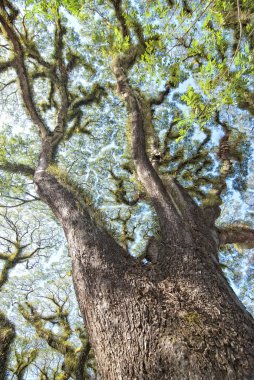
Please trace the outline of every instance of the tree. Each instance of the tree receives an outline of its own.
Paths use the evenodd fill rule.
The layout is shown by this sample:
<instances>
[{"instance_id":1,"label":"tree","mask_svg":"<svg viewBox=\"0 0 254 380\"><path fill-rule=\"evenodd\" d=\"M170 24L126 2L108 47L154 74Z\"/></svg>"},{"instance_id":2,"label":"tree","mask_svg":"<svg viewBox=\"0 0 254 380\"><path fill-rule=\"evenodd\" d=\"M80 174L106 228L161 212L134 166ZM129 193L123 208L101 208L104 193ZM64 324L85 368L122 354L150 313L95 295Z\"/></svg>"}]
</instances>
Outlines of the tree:
<instances>
[{"instance_id":1,"label":"tree","mask_svg":"<svg viewBox=\"0 0 254 380\"><path fill-rule=\"evenodd\" d=\"M80 308L87 327L101 377L105 379L252 379L254 372L254 326L252 318L231 289L222 271L218 257L219 246L236 243L253 248L254 232L248 224L237 223L219 228L215 223L220 215L220 206L227 195L227 185L236 184L242 193L246 185L238 173L244 173L251 152L246 139L246 130L234 125L240 106L252 113L252 95L253 68L251 48L253 44L253 4L247 1L242 5L231 2L162 1L133 3L128 1L86 1L84 6L78 1L53 1L27 2L27 9L21 1L19 10L8 0L3 0L0 6L1 46L6 58L0 64L0 71L3 77L3 93L9 98L17 80L23 106L29 117L17 138L14 127L10 136L6 130L2 138L5 148L1 150L1 167L4 183L12 186L14 177L20 180L19 191L24 191L22 202L28 202L31 184L20 181L23 177L33 178L38 197L51 209L64 231L72 261L73 279ZM100 162L91 159L101 147L102 139L107 148L114 140L118 148ZM70 24L68 11L77 16L75 29L80 28L80 38ZM112 202L113 196L118 209L102 213L108 202ZM146 223L143 212L149 205L152 222ZM97 197L98 188L92 187L94 178L102 186L103 192ZM121 138L128 142L119 144Z\"/></svg>"},{"instance_id":2,"label":"tree","mask_svg":"<svg viewBox=\"0 0 254 380\"><path fill-rule=\"evenodd\" d=\"M0 292L7 281L9 276L9 272L17 265L21 263L26 262L39 251L46 248L46 246L42 246L40 241L35 248L36 243L33 240L33 235L35 228L30 235L28 225L21 233L18 218L14 223L9 217L6 211L0 218L1 229L2 233L0 237L0 243L3 250L0 254L0 259L3 263L0 273ZM1 311L0 337L1 341L0 350L0 358L1 378L4 379L6 375L6 366L11 344L13 342L15 335L15 326L9 321L5 315ZM20 371L20 376L26 366L19 367ZM30 237L30 242L27 238L28 233ZM29 358L27 363L29 364L30 358ZM31 250L28 253L27 250Z\"/></svg>"},{"instance_id":3,"label":"tree","mask_svg":"<svg viewBox=\"0 0 254 380\"><path fill-rule=\"evenodd\" d=\"M46 379L54 378L59 379L88 379L95 378L88 375L94 373L94 360L86 332L79 323L78 318L73 316L74 305L70 298L74 295L66 274L66 269L63 265L60 272L55 275L54 285L50 285L50 281L54 275L53 264L50 270L51 275L47 276L46 264L41 262L43 258L48 259L52 250L60 241L56 239L57 230L52 231L49 225L46 232L39 217L33 216L26 212L17 212L7 208L0 217L1 233L0 240L2 251L0 255L0 263L2 267L0 271L0 290L3 301L8 297L8 309L2 304L2 311L5 310L12 321L14 315L15 326L9 322L5 315L1 312L1 340L0 353L1 375L3 379L8 378L8 373L12 374L12 379L24 380L28 376L40 376ZM19 277L23 272L23 279L21 283L23 290L23 296L20 297L18 278L9 278L18 266L20 272L15 275ZM31 327L28 332L22 321L22 317L35 329L36 335ZM45 351L51 353L51 366L45 356ZM47 277L47 282L43 284L43 292L40 286L43 275ZM39 275L38 263L43 267L43 274ZM24 272L32 272L32 277L24 276ZM36 307L38 298L40 299L40 308ZM6 366L8 353L10 357L8 367ZM22 301L25 294L26 302ZM9 349L12 342L12 350Z\"/></svg>"},{"instance_id":4,"label":"tree","mask_svg":"<svg viewBox=\"0 0 254 380\"><path fill-rule=\"evenodd\" d=\"M64 357L64 362L62 366L63 372L62 377L67 379L71 377L77 379L82 379L87 378L85 373L85 366L90 350L90 344L84 331L80 330L79 333L79 337L82 343L81 347L77 350L73 344L68 340L73 332L68 319L69 313L67 309L63 309L67 299L60 303L54 295L50 298L57 307L57 310L55 314L45 315L38 313L31 304L27 303L26 308L22 305L20 305L20 309L21 313L28 322L34 326L39 336L40 337L46 340L50 347L60 352ZM64 331L57 334L45 327L47 322L51 322L55 323L58 322L58 326Z\"/></svg>"},{"instance_id":5,"label":"tree","mask_svg":"<svg viewBox=\"0 0 254 380\"><path fill-rule=\"evenodd\" d=\"M38 268L35 274L35 279L31 281L32 285L30 290L28 278L25 285L23 279L23 287L26 287L26 299L24 300L17 294L13 300L15 304L15 298L19 302L13 311L16 318L16 333L17 337L13 344L8 367L7 378L19 379L32 378L53 379L95 379L95 366L94 359L87 336L86 330L82 328L81 318L74 317L75 313L75 305L71 299L73 292L69 285L69 281L70 277L65 275L64 270L60 273L63 277L56 273L54 283L50 282L50 277L40 286L37 285L43 281L38 276ZM9 284L9 289L11 292L11 284Z\"/></svg>"}]
</instances>

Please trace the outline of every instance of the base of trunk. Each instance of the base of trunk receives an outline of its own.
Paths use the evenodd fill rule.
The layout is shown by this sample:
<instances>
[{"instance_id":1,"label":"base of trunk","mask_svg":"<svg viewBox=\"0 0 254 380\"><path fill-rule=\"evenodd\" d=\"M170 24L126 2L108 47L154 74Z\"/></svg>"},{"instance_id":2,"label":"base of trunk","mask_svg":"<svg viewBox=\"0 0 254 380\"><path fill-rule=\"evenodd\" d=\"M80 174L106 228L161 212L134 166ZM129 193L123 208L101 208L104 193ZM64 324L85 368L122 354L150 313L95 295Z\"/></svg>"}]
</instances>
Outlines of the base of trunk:
<instances>
[{"instance_id":1,"label":"base of trunk","mask_svg":"<svg viewBox=\"0 0 254 380\"><path fill-rule=\"evenodd\" d=\"M161 281L151 281L152 274L141 273L134 267L132 273L126 273L124 279L119 280L119 284L112 288L105 278L95 280L93 286L93 295L90 291L84 294L84 289L88 289L89 276L84 265L83 270L74 266L75 282L80 305L85 317L102 380L221 380L254 380L254 328L253 321L247 312L242 309L233 299L232 293L213 284L214 294L209 288L193 279L192 283L186 278L173 281L168 278Z\"/></svg>"}]
</instances>

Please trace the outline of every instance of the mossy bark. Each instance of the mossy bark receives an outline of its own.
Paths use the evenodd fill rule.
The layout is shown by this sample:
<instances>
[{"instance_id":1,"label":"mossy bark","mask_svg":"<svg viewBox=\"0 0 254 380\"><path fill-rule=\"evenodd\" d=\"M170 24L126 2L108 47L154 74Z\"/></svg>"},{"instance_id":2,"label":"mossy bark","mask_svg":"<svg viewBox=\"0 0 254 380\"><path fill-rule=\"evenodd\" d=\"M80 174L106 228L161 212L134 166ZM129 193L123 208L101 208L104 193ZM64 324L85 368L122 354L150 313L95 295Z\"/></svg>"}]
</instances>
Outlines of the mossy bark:
<instances>
[{"instance_id":1,"label":"mossy bark","mask_svg":"<svg viewBox=\"0 0 254 380\"><path fill-rule=\"evenodd\" d=\"M12 343L15 336L15 329L12 323L6 318L4 314L0 312L0 380L5 380L6 378L6 373L8 361L8 357L10 350L11 343Z\"/></svg>"}]
</instances>

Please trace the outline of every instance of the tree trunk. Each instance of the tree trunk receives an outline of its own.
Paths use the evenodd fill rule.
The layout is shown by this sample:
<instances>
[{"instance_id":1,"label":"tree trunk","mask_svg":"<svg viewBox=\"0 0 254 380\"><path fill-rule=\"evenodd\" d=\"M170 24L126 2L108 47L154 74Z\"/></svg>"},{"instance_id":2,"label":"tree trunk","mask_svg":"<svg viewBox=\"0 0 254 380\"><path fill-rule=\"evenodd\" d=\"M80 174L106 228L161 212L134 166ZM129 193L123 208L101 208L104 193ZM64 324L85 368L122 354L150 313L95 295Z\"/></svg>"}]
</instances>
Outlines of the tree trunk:
<instances>
[{"instance_id":1,"label":"tree trunk","mask_svg":"<svg viewBox=\"0 0 254 380\"><path fill-rule=\"evenodd\" d=\"M252 318L239 301L228 284L221 270L216 258L218 246L215 231L205 227L205 220L201 231L186 225L180 232L176 224L172 230L172 220L168 220L168 227L164 226L170 238L158 243L159 256L156 264L140 265L122 249L108 233L93 222L87 209L81 211L71 193L60 185L55 178L43 170L39 170L35 177L39 195L51 208L63 226L72 258L73 268L73 278L79 303L95 354L100 375L102 380L132 380L195 379L238 380L254 378L254 324Z\"/></svg>"},{"instance_id":2,"label":"tree trunk","mask_svg":"<svg viewBox=\"0 0 254 380\"><path fill-rule=\"evenodd\" d=\"M8 319L0 312L0 380L5 380L6 378L6 373L8 357L11 343L12 343L15 336L15 331L14 327Z\"/></svg>"}]
</instances>

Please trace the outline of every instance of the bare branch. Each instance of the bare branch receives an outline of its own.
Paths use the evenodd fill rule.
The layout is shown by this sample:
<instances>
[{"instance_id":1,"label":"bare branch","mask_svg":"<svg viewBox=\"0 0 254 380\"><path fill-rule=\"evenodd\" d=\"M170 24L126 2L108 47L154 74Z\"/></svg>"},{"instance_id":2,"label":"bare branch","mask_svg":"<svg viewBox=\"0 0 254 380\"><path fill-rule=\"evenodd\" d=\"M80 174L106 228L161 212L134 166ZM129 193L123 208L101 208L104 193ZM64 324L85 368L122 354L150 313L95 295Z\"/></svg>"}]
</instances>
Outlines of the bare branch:
<instances>
[{"instance_id":1,"label":"bare branch","mask_svg":"<svg viewBox=\"0 0 254 380\"><path fill-rule=\"evenodd\" d=\"M39 201L41 200L37 197L30 194L29 195L33 198L31 199L25 199L18 197L14 197L6 195L2 195L3 198L5 198L13 200L19 201L20 203L8 205L0 204L0 208L14 208L19 207L25 204L37 201Z\"/></svg>"},{"instance_id":2,"label":"bare branch","mask_svg":"<svg viewBox=\"0 0 254 380\"><path fill-rule=\"evenodd\" d=\"M1 91L2 91L10 85L15 83L17 81L13 80L10 80L10 81L6 83L0 82L1 85L3 86L0 90Z\"/></svg>"}]
</instances>

